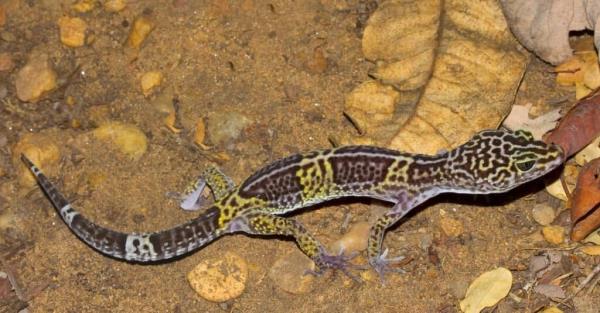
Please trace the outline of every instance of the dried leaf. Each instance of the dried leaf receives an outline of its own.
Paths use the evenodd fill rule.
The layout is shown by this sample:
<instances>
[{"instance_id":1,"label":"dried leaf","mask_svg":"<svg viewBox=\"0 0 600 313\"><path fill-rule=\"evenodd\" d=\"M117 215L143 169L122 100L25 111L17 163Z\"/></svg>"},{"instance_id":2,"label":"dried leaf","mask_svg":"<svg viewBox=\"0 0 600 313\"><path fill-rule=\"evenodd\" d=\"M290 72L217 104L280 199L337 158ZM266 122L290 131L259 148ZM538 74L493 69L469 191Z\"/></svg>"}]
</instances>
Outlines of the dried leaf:
<instances>
[{"instance_id":1,"label":"dried leaf","mask_svg":"<svg viewBox=\"0 0 600 313\"><path fill-rule=\"evenodd\" d=\"M554 285L548 284L539 284L534 287L534 291L539 294L543 295L550 298L558 299L562 299L566 298L566 293L562 287Z\"/></svg>"},{"instance_id":2,"label":"dried leaf","mask_svg":"<svg viewBox=\"0 0 600 313\"><path fill-rule=\"evenodd\" d=\"M582 166L594 159L599 158L600 156L600 136L575 155L575 160L578 165Z\"/></svg>"},{"instance_id":3,"label":"dried leaf","mask_svg":"<svg viewBox=\"0 0 600 313\"><path fill-rule=\"evenodd\" d=\"M595 159L587 164L583 167L578 178L577 185L573 193L572 206L570 210L571 216L571 221L575 224L571 233L571 238L577 242L582 239L600 226L600 210L597 209L600 202L600 159Z\"/></svg>"},{"instance_id":4,"label":"dried leaf","mask_svg":"<svg viewBox=\"0 0 600 313\"><path fill-rule=\"evenodd\" d=\"M591 243L596 245L600 245L600 230L596 231L595 231L590 234L584 239L581 241L584 243Z\"/></svg>"},{"instance_id":5,"label":"dried leaf","mask_svg":"<svg viewBox=\"0 0 600 313\"><path fill-rule=\"evenodd\" d=\"M478 1L420 1L390 0L381 2L379 7L371 16L365 29L362 43L365 57L375 62L376 67L370 75L383 84L393 86L400 94L386 123L379 123L369 118L360 125L368 132L365 136L341 140L348 142L369 139L375 144L398 148L409 152L432 153L458 145L471 137L473 133L482 129L497 127L510 108L516 90L526 67L528 56L517 48L515 38L510 32L497 2L492 0Z\"/></svg>"},{"instance_id":6,"label":"dried leaf","mask_svg":"<svg viewBox=\"0 0 600 313\"><path fill-rule=\"evenodd\" d=\"M541 313L562 313L564 312L560 309L554 306L547 308L542 311Z\"/></svg>"},{"instance_id":7,"label":"dried leaf","mask_svg":"<svg viewBox=\"0 0 600 313\"><path fill-rule=\"evenodd\" d=\"M580 249L580 251L588 255L595 256L600 256L600 246L596 245L592 245L594 246L585 246Z\"/></svg>"},{"instance_id":8,"label":"dried leaf","mask_svg":"<svg viewBox=\"0 0 600 313\"><path fill-rule=\"evenodd\" d=\"M531 102L524 105L513 105L512 110L503 122L503 126L509 129L514 130L522 129L531 132L536 139L541 139L544 134L555 128L556 125L561 116L558 109L546 113L536 118L531 119L528 114L532 106Z\"/></svg>"},{"instance_id":9,"label":"dried leaf","mask_svg":"<svg viewBox=\"0 0 600 313\"><path fill-rule=\"evenodd\" d=\"M508 269L500 267L482 274L472 282L468 289L464 300L460 301L460 307L463 312L468 313L478 313L483 309L494 305L507 295L510 290L512 283L512 274Z\"/></svg>"},{"instance_id":10,"label":"dried leaf","mask_svg":"<svg viewBox=\"0 0 600 313\"><path fill-rule=\"evenodd\" d=\"M600 93L595 93L587 98L583 99L561 119L559 125L546 139L547 142L555 143L562 147L566 157L571 156L584 147L589 144L592 140L600 135Z\"/></svg>"},{"instance_id":11,"label":"dried leaf","mask_svg":"<svg viewBox=\"0 0 600 313\"><path fill-rule=\"evenodd\" d=\"M557 83L566 86L570 86L575 85L576 89L576 98L581 99L590 94L596 88L600 87L600 68L598 62L598 56L594 50L578 51L576 49L576 54L563 63L557 66L554 70L558 73L556 79Z\"/></svg>"},{"instance_id":12,"label":"dried leaf","mask_svg":"<svg viewBox=\"0 0 600 313\"><path fill-rule=\"evenodd\" d=\"M501 0L500 2L511 29L515 35L523 45L544 60L553 64L558 64L564 61L573 54L569 43L569 31L594 30L600 14L600 2L596 1L555 0L541 1L519 0ZM600 37L595 37L596 47L599 46Z\"/></svg>"}]
</instances>

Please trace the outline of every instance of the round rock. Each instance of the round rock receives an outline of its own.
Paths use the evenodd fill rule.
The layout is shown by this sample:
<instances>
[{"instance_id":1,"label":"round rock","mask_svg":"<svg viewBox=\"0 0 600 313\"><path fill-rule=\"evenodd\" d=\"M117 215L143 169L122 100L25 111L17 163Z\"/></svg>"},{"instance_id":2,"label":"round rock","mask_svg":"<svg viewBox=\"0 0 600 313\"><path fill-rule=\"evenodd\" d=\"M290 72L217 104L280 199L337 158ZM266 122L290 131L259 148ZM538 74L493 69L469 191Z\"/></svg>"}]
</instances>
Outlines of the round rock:
<instances>
[{"instance_id":1,"label":"round rock","mask_svg":"<svg viewBox=\"0 0 600 313\"><path fill-rule=\"evenodd\" d=\"M314 287L314 275L308 274L307 271L316 269L314 263L298 249L294 249L294 250L275 261L268 274L270 279L281 289L289 293L298 295L308 293L312 291Z\"/></svg>"},{"instance_id":2,"label":"round rock","mask_svg":"<svg viewBox=\"0 0 600 313\"><path fill-rule=\"evenodd\" d=\"M248 266L244 259L237 255L231 252L227 252L223 257L207 259L198 264L192 271L188 273L187 278L192 288L203 298L209 301L216 302L222 302L230 300L240 296L245 289L248 273Z\"/></svg>"},{"instance_id":3,"label":"round rock","mask_svg":"<svg viewBox=\"0 0 600 313\"><path fill-rule=\"evenodd\" d=\"M543 226L545 226L549 225L553 222L556 217L556 213L554 209L548 205L546 204L541 203L535 205L532 210L532 215L534 220L539 224Z\"/></svg>"}]
</instances>

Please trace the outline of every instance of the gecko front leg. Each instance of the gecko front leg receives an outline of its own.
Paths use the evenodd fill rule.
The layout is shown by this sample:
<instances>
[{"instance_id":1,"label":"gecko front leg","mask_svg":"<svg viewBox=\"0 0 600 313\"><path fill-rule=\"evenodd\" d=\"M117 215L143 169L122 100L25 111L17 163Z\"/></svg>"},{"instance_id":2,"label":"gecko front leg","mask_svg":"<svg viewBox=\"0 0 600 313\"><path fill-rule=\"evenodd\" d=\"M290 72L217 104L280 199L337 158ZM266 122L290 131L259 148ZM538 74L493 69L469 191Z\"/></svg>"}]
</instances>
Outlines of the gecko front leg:
<instances>
[{"instance_id":1,"label":"gecko front leg","mask_svg":"<svg viewBox=\"0 0 600 313\"><path fill-rule=\"evenodd\" d=\"M207 185L212 192L215 201L221 198L230 192L235 186L234 181L215 166L209 166L204 170L196 180L190 183L183 193L169 193L166 195L180 200L180 206L183 210L190 211L194 211L200 209L203 205L205 201L202 195Z\"/></svg>"},{"instance_id":2,"label":"gecko front leg","mask_svg":"<svg viewBox=\"0 0 600 313\"><path fill-rule=\"evenodd\" d=\"M233 230L241 230L248 233L262 235L275 235L292 236L303 253L313 260L318 269L312 273L317 274L321 274L326 269L340 270L349 277L356 279L356 277L350 273L349 269L360 268L349 262L354 256L347 256L341 253L337 255L330 254L322 244L299 222L294 219L282 217L265 213L253 213L249 212L232 220Z\"/></svg>"}]
</instances>

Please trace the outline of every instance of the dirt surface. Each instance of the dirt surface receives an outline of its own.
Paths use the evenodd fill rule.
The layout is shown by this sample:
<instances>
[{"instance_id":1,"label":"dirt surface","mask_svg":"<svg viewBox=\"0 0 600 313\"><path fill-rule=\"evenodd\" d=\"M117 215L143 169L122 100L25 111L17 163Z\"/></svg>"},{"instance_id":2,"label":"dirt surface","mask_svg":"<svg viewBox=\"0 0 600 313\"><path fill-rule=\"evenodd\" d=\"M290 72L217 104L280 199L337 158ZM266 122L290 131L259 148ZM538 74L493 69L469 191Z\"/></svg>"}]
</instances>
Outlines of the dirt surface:
<instances>
[{"instance_id":1,"label":"dirt surface","mask_svg":"<svg viewBox=\"0 0 600 313\"><path fill-rule=\"evenodd\" d=\"M37 103L22 103L16 98L14 83L16 70L0 73L0 87L3 91L0 115L0 253L5 268L12 268L31 312L459 312L458 304L470 282L483 272L501 266L512 269L517 289L527 282L528 259L549 245L534 235L541 229L531 218L531 208L537 203L548 203L558 209L564 205L548 196L539 182L504 195L479 198L448 196L429 202L386 235L386 243L392 255L405 254L413 259L405 267L407 274L389 276L384 287L377 279L358 284L341 275L319 276L311 293L296 295L283 292L267 274L273 262L297 246L290 240L235 235L222 238L197 252L172 262L155 265L130 264L102 256L77 239L64 225L38 187L21 187L10 149L26 134L43 132L60 147L61 159L58 171L49 175L76 207L98 223L123 231L152 231L176 225L196 215L179 210L175 201L164 194L181 190L208 165L215 162L238 183L265 163L293 153L331 146L329 139L345 132L356 132L342 114L344 98L357 84L367 79L373 65L362 58L360 35L370 3L358 0L256 1L128 1L125 10L112 14L98 7L87 13L72 13L70 1L13 1L7 1L19 9L8 10L0 41L0 49L11 54L17 70L25 64L32 51L46 52L58 75L58 88ZM245 292L238 298L219 305L200 298L190 287L185 276L201 260L234 251L249 263L249 277ZM339 238L345 218L352 223L368 220L385 204L351 201L324 205L298 214L298 218L327 244ZM148 150L139 160L132 160L86 135L104 119L124 122L138 126L148 138ZM547 66L535 60L529 68L517 99L517 103L544 101L561 107L564 96L574 97L564 90L558 92ZM88 23L88 38L94 38L83 47L69 48L60 43L57 20L65 14L80 16ZM133 21L142 14L152 20L156 26L137 52L123 46ZM155 108L165 95L170 102L176 99L179 135L165 127L163 114ZM247 121L239 134L218 141L212 131L226 122L228 116L242 116ZM159 88L146 98L138 85L141 74L159 70L165 78ZM207 151L193 144L193 129L200 118L207 122ZM498 308L498 312L527 311L535 307L523 300ZM444 229L445 225L461 225L456 233ZM600 301L597 290L588 301Z\"/></svg>"}]
</instances>

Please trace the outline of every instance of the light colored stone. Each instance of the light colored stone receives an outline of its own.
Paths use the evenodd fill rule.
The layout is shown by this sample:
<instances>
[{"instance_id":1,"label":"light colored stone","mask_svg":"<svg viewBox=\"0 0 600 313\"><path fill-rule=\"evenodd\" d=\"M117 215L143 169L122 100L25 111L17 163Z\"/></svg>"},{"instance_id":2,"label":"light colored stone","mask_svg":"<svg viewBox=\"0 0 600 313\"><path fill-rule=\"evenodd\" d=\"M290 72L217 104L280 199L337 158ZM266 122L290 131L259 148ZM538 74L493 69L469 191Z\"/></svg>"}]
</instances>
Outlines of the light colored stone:
<instances>
[{"instance_id":1,"label":"light colored stone","mask_svg":"<svg viewBox=\"0 0 600 313\"><path fill-rule=\"evenodd\" d=\"M124 0L108 0L104 2L104 9L109 12L118 12L122 10L126 7L126 4Z\"/></svg>"},{"instance_id":2,"label":"light colored stone","mask_svg":"<svg viewBox=\"0 0 600 313\"><path fill-rule=\"evenodd\" d=\"M279 288L289 293L298 295L308 293L312 291L314 287L314 276L306 273L309 270L315 270L315 265L311 260L298 249L294 249L276 260L269 270L269 277L275 284Z\"/></svg>"},{"instance_id":3,"label":"light colored stone","mask_svg":"<svg viewBox=\"0 0 600 313\"><path fill-rule=\"evenodd\" d=\"M72 9L80 13L85 13L90 11L93 10L97 3L97 0L79 0L71 6Z\"/></svg>"},{"instance_id":4,"label":"light colored stone","mask_svg":"<svg viewBox=\"0 0 600 313\"><path fill-rule=\"evenodd\" d=\"M447 236L452 237L457 237L463 233L464 232L464 228L463 223L459 220L445 216L440 219L440 226L442 230Z\"/></svg>"},{"instance_id":5,"label":"light colored stone","mask_svg":"<svg viewBox=\"0 0 600 313\"><path fill-rule=\"evenodd\" d=\"M539 224L543 226L545 226L549 225L553 222L556 217L556 213L554 209L548 205L543 203L539 203L534 206L532 210L532 215L534 220Z\"/></svg>"},{"instance_id":6,"label":"light colored stone","mask_svg":"<svg viewBox=\"0 0 600 313\"><path fill-rule=\"evenodd\" d=\"M131 30L127 39L127 43L130 48L139 48L140 46L154 28L155 26L153 22L149 18L144 16L139 16L141 17L136 18L134 22Z\"/></svg>"},{"instance_id":7,"label":"light colored stone","mask_svg":"<svg viewBox=\"0 0 600 313\"><path fill-rule=\"evenodd\" d=\"M135 160L139 159L147 150L147 140L146 136L137 126L118 122L108 122L93 130L92 133L97 138L115 145L120 151Z\"/></svg>"},{"instance_id":8,"label":"light colored stone","mask_svg":"<svg viewBox=\"0 0 600 313\"><path fill-rule=\"evenodd\" d=\"M48 61L48 56L44 54L36 54L31 56L31 57L27 64L18 71L15 83L17 96L21 101L28 102L36 102L47 92L56 88L56 74L52 68Z\"/></svg>"},{"instance_id":9,"label":"light colored stone","mask_svg":"<svg viewBox=\"0 0 600 313\"><path fill-rule=\"evenodd\" d=\"M140 83L144 96L148 96L152 93L153 89L160 85L163 77L161 72L157 71L151 71L144 73L141 78Z\"/></svg>"},{"instance_id":10,"label":"light colored stone","mask_svg":"<svg viewBox=\"0 0 600 313\"><path fill-rule=\"evenodd\" d=\"M60 31L60 39L63 44L69 47L82 47L85 43L85 34L87 27L87 23L80 18L76 17L68 17L64 16L58 19L58 23Z\"/></svg>"},{"instance_id":11,"label":"light colored stone","mask_svg":"<svg viewBox=\"0 0 600 313\"><path fill-rule=\"evenodd\" d=\"M194 290L203 298L209 301L216 302L224 302L239 297L245 289L248 273L248 267L246 261L239 256L231 252L226 252L224 256L217 258L205 259L194 268L187 276L188 281Z\"/></svg>"},{"instance_id":12,"label":"light colored stone","mask_svg":"<svg viewBox=\"0 0 600 313\"><path fill-rule=\"evenodd\" d=\"M4 52L0 53L0 71L9 71L13 69L14 65L11 54L7 52Z\"/></svg>"},{"instance_id":13,"label":"light colored stone","mask_svg":"<svg viewBox=\"0 0 600 313\"><path fill-rule=\"evenodd\" d=\"M19 179L19 183L23 186L31 186L35 185L35 179L30 171L20 159L22 153L37 166L41 169L48 175L54 174L57 170L59 161L61 157L60 151L58 145L53 141L55 137L42 133L28 133L20 138L19 140L12 149L12 163L17 172Z\"/></svg>"},{"instance_id":14,"label":"light colored stone","mask_svg":"<svg viewBox=\"0 0 600 313\"><path fill-rule=\"evenodd\" d=\"M207 135L213 145L220 146L227 146L240 137L244 128L248 126L251 122L249 118L240 113L228 111L220 111L212 113L208 116L207 127Z\"/></svg>"},{"instance_id":15,"label":"light colored stone","mask_svg":"<svg viewBox=\"0 0 600 313\"><path fill-rule=\"evenodd\" d=\"M550 243L553 244L558 245L563 243L565 239L565 231L563 227L559 226L545 226L542 230L542 236L543 234L545 240Z\"/></svg>"},{"instance_id":16,"label":"light colored stone","mask_svg":"<svg viewBox=\"0 0 600 313\"><path fill-rule=\"evenodd\" d=\"M370 224L367 222L358 222L351 226L347 233L345 234L331 245L331 251L333 254L337 254L342 251L347 255L355 252L359 252L365 250L367 246L368 237L370 228Z\"/></svg>"}]
</instances>

